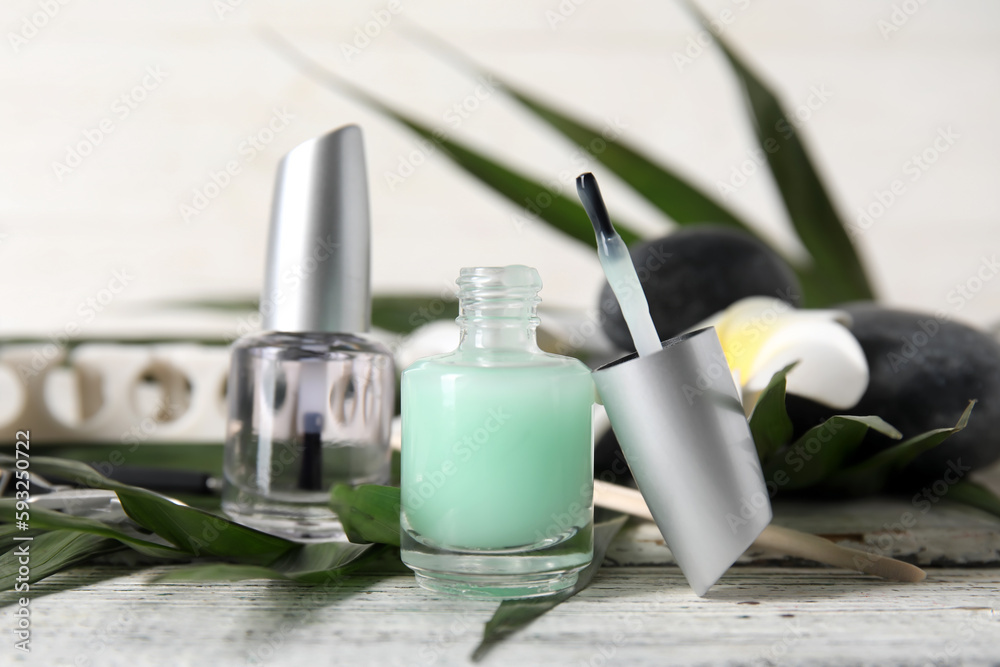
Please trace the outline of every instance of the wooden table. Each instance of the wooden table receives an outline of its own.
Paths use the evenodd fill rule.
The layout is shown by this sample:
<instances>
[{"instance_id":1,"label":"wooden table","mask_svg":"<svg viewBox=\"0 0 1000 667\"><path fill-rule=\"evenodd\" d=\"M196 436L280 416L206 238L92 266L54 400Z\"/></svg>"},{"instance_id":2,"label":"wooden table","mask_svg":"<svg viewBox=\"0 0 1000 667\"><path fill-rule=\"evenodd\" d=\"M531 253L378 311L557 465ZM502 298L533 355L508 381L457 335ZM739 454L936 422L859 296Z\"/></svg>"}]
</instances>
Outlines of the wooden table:
<instances>
[{"instance_id":1,"label":"wooden table","mask_svg":"<svg viewBox=\"0 0 1000 667\"><path fill-rule=\"evenodd\" d=\"M592 586L488 653L483 665L651 666L704 664L943 665L1000 665L1000 520L977 511L942 503L904 534L892 530L892 519L908 509L905 503L866 501L829 506L802 504L777 506L777 522L826 534L847 545L867 544L920 563L938 562L921 584L896 584L849 572L776 560L772 555L750 551L703 599L693 595L651 524L631 525L618 537ZM497 604L436 596L419 588L411 576L352 577L336 590L325 591L288 583L257 580L233 583L151 583L165 568L131 571L102 566L81 568L52 577L32 588L32 653L26 656L12 649L10 606L4 612L0 664L125 666L158 665L374 665L391 667L466 664ZM0 601L8 606L15 597L7 592Z\"/></svg>"}]
</instances>

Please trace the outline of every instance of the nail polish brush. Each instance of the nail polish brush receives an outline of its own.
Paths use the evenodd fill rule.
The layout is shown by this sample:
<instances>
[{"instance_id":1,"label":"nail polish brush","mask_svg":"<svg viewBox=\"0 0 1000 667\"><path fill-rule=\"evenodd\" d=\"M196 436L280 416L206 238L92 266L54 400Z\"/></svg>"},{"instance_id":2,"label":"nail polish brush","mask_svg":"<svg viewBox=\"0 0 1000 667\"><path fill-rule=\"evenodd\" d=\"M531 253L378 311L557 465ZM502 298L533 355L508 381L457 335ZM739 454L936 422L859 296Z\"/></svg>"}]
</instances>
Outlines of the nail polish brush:
<instances>
[{"instance_id":1,"label":"nail polish brush","mask_svg":"<svg viewBox=\"0 0 1000 667\"><path fill-rule=\"evenodd\" d=\"M626 459L649 510L687 580L698 595L703 595L754 541L772 519L771 508L759 461L739 397L715 329L706 328L660 343L639 280L624 243L615 232L593 174L578 176L577 191L597 234L599 258L622 309L637 352L595 370L594 380Z\"/></svg>"}]
</instances>

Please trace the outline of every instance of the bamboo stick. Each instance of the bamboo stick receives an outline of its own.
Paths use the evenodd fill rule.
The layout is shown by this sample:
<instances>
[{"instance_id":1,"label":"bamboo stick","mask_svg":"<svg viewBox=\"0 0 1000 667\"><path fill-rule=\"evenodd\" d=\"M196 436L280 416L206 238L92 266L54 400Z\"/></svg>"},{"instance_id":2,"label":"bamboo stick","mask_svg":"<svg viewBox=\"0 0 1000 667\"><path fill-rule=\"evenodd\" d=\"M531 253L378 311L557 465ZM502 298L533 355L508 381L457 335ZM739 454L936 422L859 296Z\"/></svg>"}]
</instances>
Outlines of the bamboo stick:
<instances>
[{"instance_id":1,"label":"bamboo stick","mask_svg":"<svg viewBox=\"0 0 1000 667\"><path fill-rule=\"evenodd\" d=\"M875 575L892 581L917 582L925 579L926 573L918 567L895 559L841 546L821 537L772 524L768 526L754 542L754 546L774 552L815 561L825 564ZM601 481L595 479L594 500L596 505L648 520L654 520L649 509L638 490Z\"/></svg>"}]
</instances>

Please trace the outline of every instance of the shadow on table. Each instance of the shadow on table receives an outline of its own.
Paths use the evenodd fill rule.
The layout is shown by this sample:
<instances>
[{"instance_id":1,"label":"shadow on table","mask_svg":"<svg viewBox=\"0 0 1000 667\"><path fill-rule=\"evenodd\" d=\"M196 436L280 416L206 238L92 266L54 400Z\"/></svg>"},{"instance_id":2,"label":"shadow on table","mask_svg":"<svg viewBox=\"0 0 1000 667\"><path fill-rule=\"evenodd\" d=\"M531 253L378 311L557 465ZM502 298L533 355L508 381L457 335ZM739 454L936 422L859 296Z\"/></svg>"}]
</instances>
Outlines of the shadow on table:
<instances>
[{"instance_id":1,"label":"shadow on table","mask_svg":"<svg viewBox=\"0 0 1000 667\"><path fill-rule=\"evenodd\" d=\"M33 602L39 598L96 584L133 573L144 568L135 568L124 570L119 566L86 566L57 573L40 582L31 583L28 592L12 590L0 592L0 610L18 603L19 598L26 597Z\"/></svg>"},{"instance_id":2,"label":"shadow on table","mask_svg":"<svg viewBox=\"0 0 1000 667\"><path fill-rule=\"evenodd\" d=\"M800 572L786 570L742 572L737 568L728 572L704 598L711 601L737 601L743 603L755 601L782 601L793 600L805 603L813 601L855 596L859 594L872 593L903 587L919 586L919 583L904 583L882 579L874 576L840 570L811 569Z\"/></svg>"},{"instance_id":3,"label":"shadow on table","mask_svg":"<svg viewBox=\"0 0 1000 667\"><path fill-rule=\"evenodd\" d=\"M786 568L732 567L703 598L697 598L678 567L657 565L653 566L602 567L589 588L580 594L585 598L622 598L648 593L652 590L689 597L691 602L740 602L796 600L804 602L845 597L920 584L893 582L869 575L842 570L817 568L799 569Z\"/></svg>"}]
</instances>

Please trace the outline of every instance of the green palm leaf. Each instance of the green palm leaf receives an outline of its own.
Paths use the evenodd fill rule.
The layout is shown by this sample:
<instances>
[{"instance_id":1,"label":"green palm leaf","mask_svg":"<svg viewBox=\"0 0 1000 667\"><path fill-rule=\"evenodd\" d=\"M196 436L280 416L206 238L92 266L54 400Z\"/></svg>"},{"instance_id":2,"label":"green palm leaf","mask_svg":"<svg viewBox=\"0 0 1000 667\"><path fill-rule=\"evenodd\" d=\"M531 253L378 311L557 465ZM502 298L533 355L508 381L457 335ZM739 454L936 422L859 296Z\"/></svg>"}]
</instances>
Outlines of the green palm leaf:
<instances>
[{"instance_id":1,"label":"green palm leaf","mask_svg":"<svg viewBox=\"0 0 1000 667\"><path fill-rule=\"evenodd\" d=\"M779 487L789 491L816 486L837 473L862 442L870 428L895 439L901 438L899 431L877 416L836 415L805 432L798 440L776 454L764 465L764 475L767 480L774 480Z\"/></svg>"},{"instance_id":2,"label":"green palm leaf","mask_svg":"<svg viewBox=\"0 0 1000 667\"><path fill-rule=\"evenodd\" d=\"M744 87L757 140L764 152L793 225L803 244L812 256L814 264L804 282L807 287L807 306L826 305L843 301L873 298L873 293L862 264L826 189L813 165L795 122L791 121L773 92L734 51L729 44L712 30L708 19L691 0L685 0L687 5L706 30L716 41Z\"/></svg>"},{"instance_id":3,"label":"green palm leaf","mask_svg":"<svg viewBox=\"0 0 1000 667\"><path fill-rule=\"evenodd\" d=\"M874 494L884 489L891 475L904 467L920 454L942 443L950 436L964 429L967 424L976 401L972 400L968 405L954 427L934 429L910 438L875 454L862 462L842 470L823 483L823 487L846 497Z\"/></svg>"},{"instance_id":4,"label":"green palm leaf","mask_svg":"<svg viewBox=\"0 0 1000 667\"><path fill-rule=\"evenodd\" d=\"M722 223L755 235L752 228L736 214L677 175L675 171L659 163L639 149L617 139L619 132L589 125L547 104L494 73L479 66L462 53L430 34L410 27L410 32L471 71L474 75L484 77L568 139L574 142L615 173L646 199L678 224Z\"/></svg>"},{"instance_id":5,"label":"green palm leaf","mask_svg":"<svg viewBox=\"0 0 1000 667\"><path fill-rule=\"evenodd\" d=\"M325 86L346 94L365 105L411 130L425 140L433 143L436 149L464 170L523 210L525 214L512 220L516 229L529 222L534 215L571 237L596 249L596 239L586 214L579 203L547 188L539 182L481 154L460 142L446 138L442 132L431 128L380 99L374 95L338 76L318 63L308 58L285 40L272 32L267 32L266 37L276 50L305 75ZM631 230L633 226L615 217L617 231L628 244L640 240L640 235Z\"/></svg>"},{"instance_id":6,"label":"green palm leaf","mask_svg":"<svg viewBox=\"0 0 1000 667\"><path fill-rule=\"evenodd\" d=\"M75 530L53 530L37 536L30 543L31 568L28 579L32 583L39 581L53 574L101 555L123 550L125 546L118 541L97 535L79 532ZM18 583L19 569L19 557L16 548L12 548L0 556L0 591L10 590Z\"/></svg>"},{"instance_id":7,"label":"green palm leaf","mask_svg":"<svg viewBox=\"0 0 1000 667\"><path fill-rule=\"evenodd\" d=\"M793 434L793 425L786 409L786 377L798 362L794 362L774 374L768 384L758 397L748 421L757 452L762 464L766 464L773 455L790 440Z\"/></svg>"}]
</instances>

